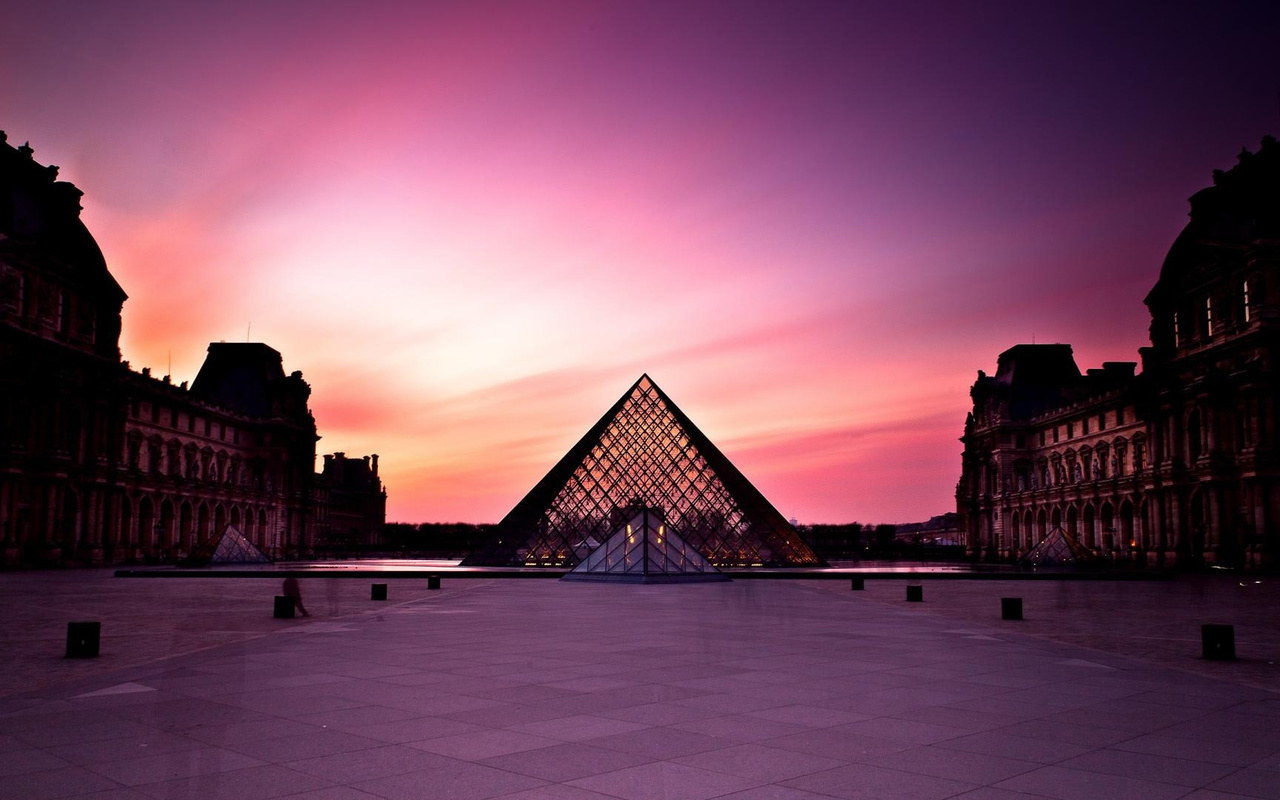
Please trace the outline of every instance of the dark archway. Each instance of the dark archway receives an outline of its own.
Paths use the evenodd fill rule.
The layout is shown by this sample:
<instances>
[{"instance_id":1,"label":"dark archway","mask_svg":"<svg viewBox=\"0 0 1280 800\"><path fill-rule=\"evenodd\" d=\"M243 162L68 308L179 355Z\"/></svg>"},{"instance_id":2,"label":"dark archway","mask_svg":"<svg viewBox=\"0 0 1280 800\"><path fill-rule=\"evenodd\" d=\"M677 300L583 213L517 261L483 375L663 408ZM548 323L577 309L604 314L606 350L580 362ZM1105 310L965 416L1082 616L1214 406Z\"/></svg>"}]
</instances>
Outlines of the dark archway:
<instances>
[{"instance_id":1,"label":"dark archway","mask_svg":"<svg viewBox=\"0 0 1280 800\"><path fill-rule=\"evenodd\" d=\"M180 512L180 521L178 547L185 550L189 550L193 549L195 541L195 535L193 513L190 502L184 500L181 505Z\"/></svg>"},{"instance_id":2,"label":"dark archway","mask_svg":"<svg viewBox=\"0 0 1280 800\"><path fill-rule=\"evenodd\" d=\"M1193 464L1200 457L1202 450L1202 432L1201 417L1198 410L1193 410L1188 417L1186 430L1187 442L1188 463Z\"/></svg>"},{"instance_id":3,"label":"dark archway","mask_svg":"<svg viewBox=\"0 0 1280 800\"><path fill-rule=\"evenodd\" d=\"M174 513L172 500L164 499L160 506L160 525L158 547L166 549L173 546L174 530Z\"/></svg>"},{"instance_id":4,"label":"dark archway","mask_svg":"<svg viewBox=\"0 0 1280 800\"><path fill-rule=\"evenodd\" d=\"M137 528L137 538L128 544L149 548L154 546L154 503L148 496L144 496L138 501Z\"/></svg>"}]
</instances>

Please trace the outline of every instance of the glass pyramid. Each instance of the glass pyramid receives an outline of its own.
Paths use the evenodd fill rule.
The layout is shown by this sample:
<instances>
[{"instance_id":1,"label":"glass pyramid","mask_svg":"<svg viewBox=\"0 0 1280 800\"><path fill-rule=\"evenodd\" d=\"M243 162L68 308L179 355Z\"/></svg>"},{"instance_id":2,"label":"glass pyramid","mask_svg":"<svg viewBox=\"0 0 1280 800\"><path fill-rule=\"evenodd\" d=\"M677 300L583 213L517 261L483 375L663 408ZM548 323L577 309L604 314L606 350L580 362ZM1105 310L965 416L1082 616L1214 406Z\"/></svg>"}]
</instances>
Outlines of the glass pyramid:
<instances>
[{"instance_id":1,"label":"glass pyramid","mask_svg":"<svg viewBox=\"0 0 1280 800\"><path fill-rule=\"evenodd\" d=\"M201 545L184 560L184 564L193 566L235 564L272 563L270 559L255 546L233 525L228 525L220 536L211 539Z\"/></svg>"},{"instance_id":2,"label":"glass pyramid","mask_svg":"<svg viewBox=\"0 0 1280 800\"><path fill-rule=\"evenodd\" d=\"M1082 566L1093 560L1092 554L1060 526L1052 530L1020 559L1023 565L1033 567L1067 567Z\"/></svg>"},{"instance_id":3,"label":"glass pyramid","mask_svg":"<svg viewBox=\"0 0 1280 800\"><path fill-rule=\"evenodd\" d=\"M634 582L683 582L729 580L677 534L666 526L658 512L646 508L636 515L562 579Z\"/></svg>"},{"instance_id":4,"label":"glass pyramid","mask_svg":"<svg viewBox=\"0 0 1280 800\"><path fill-rule=\"evenodd\" d=\"M464 560L462 565L515 566L571 568L581 563L643 510L655 514L710 564L717 567L764 567L826 566L801 536L646 374L641 377L498 525L490 539Z\"/></svg>"}]
</instances>

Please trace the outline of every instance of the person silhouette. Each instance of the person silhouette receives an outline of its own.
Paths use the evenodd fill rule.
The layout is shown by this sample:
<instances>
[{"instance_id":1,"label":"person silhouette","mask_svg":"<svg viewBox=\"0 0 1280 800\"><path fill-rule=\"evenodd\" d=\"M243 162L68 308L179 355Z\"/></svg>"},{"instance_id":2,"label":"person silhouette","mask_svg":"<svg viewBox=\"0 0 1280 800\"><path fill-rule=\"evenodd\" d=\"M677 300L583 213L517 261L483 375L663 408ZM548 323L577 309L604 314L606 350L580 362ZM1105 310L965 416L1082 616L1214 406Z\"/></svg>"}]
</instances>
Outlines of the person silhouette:
<instances>
[{"instance_id":1,"label":"person silhouette","mask_svg":"<svg viewBox=\"0 0 1280 800\"><path fill-rule=\"evenodd\" d=\"M305 607L302 600L299 584L295 577L290 576L284 579L282 590L284 596L293 598L295 606L304 618L310 616Z\"/></svg>"}]
</instances>

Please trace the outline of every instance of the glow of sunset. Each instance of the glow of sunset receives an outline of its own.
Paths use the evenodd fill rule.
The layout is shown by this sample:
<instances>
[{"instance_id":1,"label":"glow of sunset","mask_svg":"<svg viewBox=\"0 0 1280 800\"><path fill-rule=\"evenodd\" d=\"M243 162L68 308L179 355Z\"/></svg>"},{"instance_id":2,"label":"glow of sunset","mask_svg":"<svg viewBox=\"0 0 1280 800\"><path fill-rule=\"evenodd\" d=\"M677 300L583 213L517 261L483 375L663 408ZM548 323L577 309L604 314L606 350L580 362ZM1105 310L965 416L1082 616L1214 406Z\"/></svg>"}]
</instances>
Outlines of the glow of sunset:
<instances>
[{"instance_id":1,"label":"glow of sunset","mask_svg":"<svg viewBox=\"0 0 1280 800\"><path fill-rule=\"evenodd\" d=\"M309 381L323 452L380 453L391 521L497 521L640 375L646 371L784 514L807 522L914 521L951 510L970 383L1016 342L1073 342L1080 367L1136 358L1149 321L1141 302L1186 214L1186 200L1239 150L1275 128L1274 6L1195 7L1148 20L1145 10L1077 6L812 3L312 3L24 3L0 27L0 126L85 191L83 216L125 291L123 357L179 381L193 379L209 341L266 341Z\"/></svg>"}]
</instances>

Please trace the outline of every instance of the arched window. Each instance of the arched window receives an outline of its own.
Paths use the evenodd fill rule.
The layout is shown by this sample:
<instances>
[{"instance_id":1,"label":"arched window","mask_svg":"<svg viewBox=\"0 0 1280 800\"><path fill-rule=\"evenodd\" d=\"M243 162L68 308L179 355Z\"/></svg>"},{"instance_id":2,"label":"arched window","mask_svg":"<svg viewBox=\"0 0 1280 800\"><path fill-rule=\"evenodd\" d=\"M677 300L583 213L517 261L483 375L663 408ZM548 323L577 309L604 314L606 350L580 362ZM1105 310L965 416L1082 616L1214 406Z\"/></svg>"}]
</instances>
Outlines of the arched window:
<instances>
[{"instance_id":1,"label":"arched window","mask_svg":"<svg viewBox=\"0 0 1280 800\"><path fill-rule=\"evenodd\" d=\"M137 470L139 466L139 462L141 450L141 436L135 431L130 434L127 441L127 468L131 470Z\"/></svg>"},{"instance_id":2,"label":"arched window","mask_svg":"<svg viewBox=\"0 0 1280 800\"><path fill-rule=\"evenodd\" d=\"M1173 334L1175 347L1179 347L1181 342L1179 318L1179 314L1175 311L1173 314L1172 319Z\"/></svg>"},{"instance_id":3,"label":"arched window","mask_svg":"<svg viewBox=\"0 0 1280 800\"><path fill-rule=\"evenodd\" d=\"M1213 325L1212 302L1211 297L1205 297L1205 328L1206 336L1211 337L1214 332Z\"/></svg>"},{"instance_id":4,"label":"arched window","mask_svg":"<svg viewBox=\"0 0 1280 800\"><path fill-rule=\"evenodd\" d=\"M148 452L148 471L155 475L161 474L162 444L161 439L157 436L149 439Z\"/></svg>"},{"instance_id":5,"label":"arched window","mask_svg":"<svg viewBox=\"0 0 1280 800\"><path fill-rule=\"evenodd\" d=\"M1242 316L1243 322L1247 323L1251 321L1251 314L1249 288L1249 283L1246 279L1242 285Z\"/></svg>"}]
</instances>

